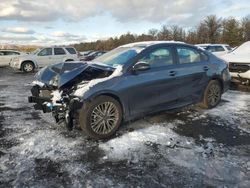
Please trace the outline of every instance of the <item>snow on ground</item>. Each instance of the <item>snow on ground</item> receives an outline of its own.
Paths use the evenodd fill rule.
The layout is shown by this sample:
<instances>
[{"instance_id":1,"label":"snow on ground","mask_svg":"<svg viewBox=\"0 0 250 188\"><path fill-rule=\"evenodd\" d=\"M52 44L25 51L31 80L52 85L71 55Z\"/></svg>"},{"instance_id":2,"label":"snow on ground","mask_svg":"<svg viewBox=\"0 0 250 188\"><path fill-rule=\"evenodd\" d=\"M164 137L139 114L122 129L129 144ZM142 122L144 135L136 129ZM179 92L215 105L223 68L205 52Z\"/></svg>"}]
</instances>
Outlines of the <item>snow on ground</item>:
<instances>
[{"instance_id":1,"label":"snow on ground","mask_svg":"<svg viewBox=\"0 0 250 188\"><path fill-rule=\"evenodd\" d=\"M246 156L239 158L236 153L225 155L222 153L229 152L227 147L226 149L222 144L217 144L213 138L204 138L200 137L200 141L204 143L200 145L196 144L194 139L177 134L172 128L175 127L179 124L185 126L182 122L176 122L151 125L148 127L138 129L132 132L125 133L121 136L99 145L99 148L105 152L105 156L101 160L108 161L128 161L134 164L140 164L141 161L150 160L154 160L156 154L160 153L162 157L174 164L180 168L186 168L204 176L204 180L211 185L218 186L224 185L219 182L222 181L234 184L235 183L243 187L250 185L249 177L250 173L246 168L250 168L246 165L249 161L249 156ZM166 164L162 163L161 167L168 171ZM137 127L138 121L129 126ZM157 147L157 153L156 152L151 148ZM144 124L146 122L139 122Z\"/></svg>"},{"instance_id":2,"label":"snow on ground","mask_svg":"<svg viewBox=\"0 0 250 188\"><path fill-rule=\"evenodd\" d=\"M64 126L55 124L51 116L34 110L31 104L26 103L30 87L27 83L31 83L33 75L14 74L10 72L4 78L5 82L0 82L0 187L136 187L205 187L209 186L224 187L250 187L250 160L249 156L250 150L250 128L249 117L250 94L238 91L230 91L223 96L223 101L217 108L210 110L203 110L197 107L190 107L171 112L164 112L138 120L122 126L117 135L111 139L97 142L89 139L80 131L67 132ZM4 74L0 71L0 76Z\"/></svg>"},{"instance_id":3,"label":"snow on ground","mask_svg":"<svg viewBox=\"0 0 250 188\"><path fill-rule=\"evenodd\" d=\"M234 124L245 131L249 132L250 134L250 120L249 116L250 112L250 103L247 101L250 101L250 94L248 93L236 91L231 91L224 94L222 103L217 107L213 109L209 110L203 113L216 117L218 117L224 121L229 122L227 123L231 125Z\"/></svg>"}]
</instances>

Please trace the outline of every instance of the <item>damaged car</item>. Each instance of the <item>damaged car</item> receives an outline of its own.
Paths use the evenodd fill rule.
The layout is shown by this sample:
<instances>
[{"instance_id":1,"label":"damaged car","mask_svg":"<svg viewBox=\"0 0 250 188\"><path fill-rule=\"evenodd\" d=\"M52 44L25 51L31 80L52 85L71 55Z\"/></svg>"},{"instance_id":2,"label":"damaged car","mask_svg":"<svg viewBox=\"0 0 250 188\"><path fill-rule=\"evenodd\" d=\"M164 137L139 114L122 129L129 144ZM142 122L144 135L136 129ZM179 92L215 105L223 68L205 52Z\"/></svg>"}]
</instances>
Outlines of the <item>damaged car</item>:
<instances>
[{"instance_id":1,"label":"damaged car","mask_svg":"<svg viewBox=\"0 0 250 188\"><path fill-rule=\"evenodd\" d=\"M31 90L32 96L29 97L29 102L34 103L35 110L42 110L46 113L52 113L57 122L64 122L70 131L74 126L79 127L90 137L99 139L109 137L115 133L122 123L153 113L199 103L206 108L212 108L219 104L222 94L228 90L230 81L230 76L227 64L223 61L210 53L191 45L180 42L166 41L151 41L128 44L121 46L99 57L91 62L66 62L48 66L39 71L35 77L34 85Z\"/></svg>"}]
</instances>

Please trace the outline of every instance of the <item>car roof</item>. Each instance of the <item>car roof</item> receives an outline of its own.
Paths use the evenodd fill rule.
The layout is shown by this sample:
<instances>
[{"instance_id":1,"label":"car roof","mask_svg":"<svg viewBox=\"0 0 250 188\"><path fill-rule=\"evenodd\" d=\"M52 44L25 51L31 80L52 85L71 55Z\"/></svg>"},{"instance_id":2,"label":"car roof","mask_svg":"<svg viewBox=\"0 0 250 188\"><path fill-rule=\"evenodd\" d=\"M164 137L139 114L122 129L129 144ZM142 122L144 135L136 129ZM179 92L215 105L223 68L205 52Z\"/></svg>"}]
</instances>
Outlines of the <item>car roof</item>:
<instances>
[{"instance_id":1,"label":"car roof","mask_svg":"<svg viewBox=\"0 0 250 188\"><path fill-rule=\"evenodd\" d=\"M49 46L47 47L42 47L45 48L75 48L71 46Z\"/></svg>"},{"instance_id":2,"label":"car roof","mask_svg":"<svg viewBox=\"0 0 250 188\"><path fill-rule=\"evenodd\" d=\"M185 44L184 42L178 41L147 41L143 42L138 42L126 44L120 47L140 47L144 46L142 47L147 47L158 44L171 44L176 43L181 44Z\"/></svg>"},{"instance_id":3,"label":"car roof","mask_svg":"<svg viewBox=\"0 0 250 188\"><path fill-rule=\"evenodd\" d=\"M208 46L212 44L209 43L206 43L202 44L195 44L195 46Z\"/></svg>"},{"instance_id":4,"label":"car roof","mask_svg":"<svg viewBox=\"0 0 250 188\"><path fill-rule=\"evenodd\" d=\"M230 46L227 44L211 44L208 46Z\"/></svg>"}]
</instances>

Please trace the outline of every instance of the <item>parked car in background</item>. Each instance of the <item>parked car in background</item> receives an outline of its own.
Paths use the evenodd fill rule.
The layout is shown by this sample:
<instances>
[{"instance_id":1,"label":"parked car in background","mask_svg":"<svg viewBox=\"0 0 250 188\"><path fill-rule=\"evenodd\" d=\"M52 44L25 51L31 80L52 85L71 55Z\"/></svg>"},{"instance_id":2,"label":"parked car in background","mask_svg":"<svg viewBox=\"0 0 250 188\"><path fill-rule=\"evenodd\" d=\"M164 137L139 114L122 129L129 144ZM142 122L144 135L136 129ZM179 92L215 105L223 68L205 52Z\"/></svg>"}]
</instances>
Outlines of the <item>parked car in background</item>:
<instances>
[{"instance_id":1,"label":"parked car in background","mask_svg":"<svg viewBox=\"0 0 250 188\"><path fill-rule=\"evenodd\" d=\"M75 61L79 60L77 51L72 47L48 47L44 48L38 49L36 51L30 54L16 57L11 60L10 65L13 69L20 70L24 72L30 72L34 71L35 68L40 68L49 65L61 62L71 61Z\"/></svg>"},{"instance_id":2,"label":"parked car in background","mask_svg":"<svg viewBox=\"0 0 250 188\"><path fill-rule=\"evenodd\" d=\"M225 61L229 62L229 69L232 77L237 81L244 82L242 83L250 84L250 41L244 43L243 44L230 53L223 56L222 57Z\"/></svg>"},{"instance_id":3,"label":"parked car in background","mask_svg":"<svg viewBox=\"0 0 250 188\"><path fill-rule=\"evenodd\" d=\"M203 49L205 49L210 45L212 44L208 43L206 44L196 44L195 46L199 47Z\"/></svg>"},{"instance_id":4,"label":"parked car in background","mask_svg":"<svg viewBox=\"0 0 250 188\"><path fill-rule=\"evenodd\" d=\"M232 52L232 48L227 44L196 44L198 45L194 45L196 46L204 49L210 52L219 57L220 57L230 52L231 50Z\"/></svg>"},{"instance_id":5,"label":"parked car in background","mask_svg":"<svg viewBox=\"0 0 250 188\"><path fill-rule=\"evenodd\" d=\"M83 61L91 61L100 56L106 53L105 51L95 51L90 53L88 53L90 54L86 56L80 59Z\"/></svg>"},{"instance_id":6,"label":"parked car in background","mask_svg":"<svg viewBox=\"0 0 250 188\"><path fill-rule=\"evenodd\" d=\"M232 49L228 44L212 44L206 47L207 52L208 51L219 57L220 57L230 52Z\"/></svg>"},{"instance_id":7,"label":"parked car in background","mask_svg":"<svg viewBox=\"0 0 250 188\"><path fill-rule=\"evenodd\" d=\"M228 69L228 65L222 60L207 52L194 46L179 42L154 41L129 44L119 47L99 57L90 63L86 62L62 63L49 66L43 69L35 76L36 81L34 86L31 91L33 95L29 97L29 102L35 103L35 109L47 112L52 112L57 122L65 121L68 128L72 129L74 123L78 122L85 133L94 138L106 138L114 134L121 124L122 121L128 121L148 114L170 109L182 107L190 104L201 103L204 108L212 108L217 106L221 99L221 95L229 88L230 76Z\"/></svg>"},{"instance_id":8,"label":"parked car in background","mask_svg":"<svg viewBox=\"0 0 250 188\"><path fill-rule=\"evenodd\" d=\"M26 54L26 53L14 50L0 50L0 67L10 66L9 65L9 64L12 58L14 58L14 57Z\"/></svg>"},{"instance_id":9,"label":"parked car in background","mask_svg":"<svg viewBox=\"0 0 250 188\"><path fill-rule=\"evenodd\" d=\"M93 52L95 51L92 50L87 51L79 52L82 57L84 57L88 55Z\"/></svg>"}]
</instances>

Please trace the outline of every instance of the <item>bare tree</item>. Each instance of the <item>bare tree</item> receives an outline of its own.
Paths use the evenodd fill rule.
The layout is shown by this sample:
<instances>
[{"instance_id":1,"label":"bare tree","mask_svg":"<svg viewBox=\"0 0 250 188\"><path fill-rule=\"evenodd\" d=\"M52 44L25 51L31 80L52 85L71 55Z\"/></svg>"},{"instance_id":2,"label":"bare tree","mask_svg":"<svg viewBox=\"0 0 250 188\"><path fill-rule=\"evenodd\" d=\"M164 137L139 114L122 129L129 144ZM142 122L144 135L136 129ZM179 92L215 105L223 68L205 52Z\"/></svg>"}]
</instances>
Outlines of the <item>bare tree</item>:
<instances>
[{"instance_id":1,"label":"bare tree","mask_svg":"<svg viewBox=\"0 0 250 188\"><path fill-rule=\"evenodd\" d=\"M154 40L157 40L158 39L158 35L159 31L156 29L151 29L147 32L149 33L147 34L152 36Z\"/></svg>"},{"instance_id":2,"label":"bare tree","mask_svg":"<svg viewBox=\"0 0 250 188\"><path fill-rule=\"evenodd\" d=\"M158 34L158 39L161 40L170 40L171 36L170 32L167 26L165 25L163 25L159 33Z\"/></svg>"},{"instance_id":3,"label":"bare tree","mask_svg":"<svg viewBox=\"0 0 250 188\"><path fill-rule=\"evenodd\" d=\"M172 25L174 26L171 26L169 30L170 30L170 32L171 40L180 41L184 41L185 39L185 30L182 28L176 25Z\"/></svg>"}]
</instances>

